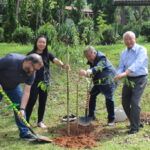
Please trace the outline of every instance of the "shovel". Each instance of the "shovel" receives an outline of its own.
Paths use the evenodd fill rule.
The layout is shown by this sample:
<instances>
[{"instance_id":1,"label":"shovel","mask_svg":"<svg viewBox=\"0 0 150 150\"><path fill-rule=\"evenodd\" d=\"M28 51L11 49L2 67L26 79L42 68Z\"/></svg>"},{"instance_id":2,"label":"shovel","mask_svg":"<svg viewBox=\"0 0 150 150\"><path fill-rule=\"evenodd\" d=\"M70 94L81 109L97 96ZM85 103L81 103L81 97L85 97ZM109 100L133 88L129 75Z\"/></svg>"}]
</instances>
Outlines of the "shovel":
<instances>
[{"instance_id":1,"label":"shovel","mask_svg":"<svg viewBox=\"0 0 150 150\"><path fill-rule=\"evenodd\" d=\"M0 94L2 95L5 100L7 104L12 106L14 111L18 116L24 124L31 132L32 133L35 135L35 140L33 140L33 142L42 143L50 143L53 141L47 137L36 134L32 129L31 126L21 114L20 112L10 99L1 87L0 88Z\"/></svg>"},{"instance_id":2,"label":"shovel","mask_svg":"<svg viewBox=\"0 0 150 150\"><path fill-rule=\"evenodd\" d=\"M92 118L90 117L88 117L89 104L90 96L90 92L92 83L92 79L90 82L87 80L88 81L87 90L87 96L85 110L85 116L81 117L79 117L79 122L78 120L79 125L85 126L89 126L91 124Z\"/></svg>"},{"instance_id":3,"label":"shovel","mask_svg":"<svg viewBox=\"0 0 150 150\"><path fill-rule=\"evenodd\" d=\"M78 129L79 125L78 121L79 119L79 113L78 115L79 109L79 85L80 77L79 77L77 82L76 93L76 114L77 120L76 125L77 135L79 132L79 127Z\"/></svg>"}]
</instances>

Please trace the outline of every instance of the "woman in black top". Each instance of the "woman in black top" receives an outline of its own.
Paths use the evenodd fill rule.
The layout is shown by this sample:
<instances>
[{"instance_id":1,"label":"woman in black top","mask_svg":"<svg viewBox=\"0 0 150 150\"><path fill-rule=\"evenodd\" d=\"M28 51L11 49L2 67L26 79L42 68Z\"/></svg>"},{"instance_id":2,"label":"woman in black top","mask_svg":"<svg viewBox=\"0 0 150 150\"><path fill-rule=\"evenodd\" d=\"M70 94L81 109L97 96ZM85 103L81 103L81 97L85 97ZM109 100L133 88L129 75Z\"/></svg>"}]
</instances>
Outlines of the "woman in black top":
<instances>
[{"instance_id":1,"label":"woman in black top","mask_svg":"<svg viewBox=\"0 0 150 150\"><path fill-rule=\"evenodd\" d=\"M43 90L38 86L41 81L47 86L49 85L49 80L50 76L49 65L50 61L54 63L59 66L60 66L65 69L69 69L69 67L68 65L64 65L62 61L61 61L55 57L49 52L48 51L48 47L47 38L44 36L40 36L36 39L33 50L27 54L36 53L40 55L41 55L44 63L44 67L43 67L39 70L36 73L35 79L33 84L31 88L30 95L30 97L27 105L26 110L27 121L29 122L32 111L38 96L39 96L39 100L38 115L38 120L37 125L42 128L46 128L46 126L43 121L43 118L45 110L46 103L47 97L47 90Z\"/></svg>"}]
</instances>

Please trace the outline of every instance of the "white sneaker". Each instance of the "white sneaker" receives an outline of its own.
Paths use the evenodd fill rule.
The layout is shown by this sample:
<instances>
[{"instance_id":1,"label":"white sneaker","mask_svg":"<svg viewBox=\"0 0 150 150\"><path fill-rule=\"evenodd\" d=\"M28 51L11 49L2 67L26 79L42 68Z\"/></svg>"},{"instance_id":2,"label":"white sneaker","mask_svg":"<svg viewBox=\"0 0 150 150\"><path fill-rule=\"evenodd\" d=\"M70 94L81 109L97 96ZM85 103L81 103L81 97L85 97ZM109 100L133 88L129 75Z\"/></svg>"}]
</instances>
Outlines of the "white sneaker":
<instances>
[{"instance_id":1,"label":"white sneaker","mask_svg":"<svg viewBox=\"0 0 150 150\"><path fill-rule=\"evenodd\" d=\"M46 129L48 127L42 122L40 122L36 125L41 128Z\"/></svg>"},{"instance_id":2,"label":"white sneaker","mask_svg":"<svg viewBox=\"0 0 150 150\"><path fill-rule=\"evenodd\" d=\"M109 120L107 125L110 126L114 126L115 124L114 120L110 121Z\"/></svg>"},{"instance_id":3,"label":"white sneaker","mask_svg":"<svg viewBox=\"0 0 150 150\"><path fill-rule=\"evenodd\" d=\"M113 122L109 123L108 122L108 126L114 126L116 124Z\"/></svg>"}]
</instances>

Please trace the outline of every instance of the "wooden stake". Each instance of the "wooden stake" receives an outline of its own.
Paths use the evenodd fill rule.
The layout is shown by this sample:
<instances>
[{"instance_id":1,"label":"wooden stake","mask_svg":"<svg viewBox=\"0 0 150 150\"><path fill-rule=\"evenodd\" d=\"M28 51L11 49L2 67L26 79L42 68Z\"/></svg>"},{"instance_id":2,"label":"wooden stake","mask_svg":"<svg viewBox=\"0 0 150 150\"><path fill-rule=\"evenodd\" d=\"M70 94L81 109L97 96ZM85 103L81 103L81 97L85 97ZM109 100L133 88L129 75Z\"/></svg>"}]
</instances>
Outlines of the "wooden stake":
<instances>
[{"instance_id":1,"label":"wooden stake","mask_svg":"<svg viewBox=\"0 0 150 150\"><path fill-rule=\"evenodd\" d=\"M79 89L78 89L80 77L77 82L77 88L76 91L77 89L76 93L77 91L76 99L76 114L77 120L76 127L77 135L79 133L78 128L78 117L79 119L78 110L79 102L78 98L79 94Z\"/></svg>"},{"instance_id":2,"label":"wooden stake","mask_svg":"<svg viewBox=\"0 0 150 150\"><path fill-rule=\"evenodd\" d=\"M69 111L70 107L69 100L70 102L69 95L69 71L67 68L67 133L69 137L70 135L70 128L69 115L70 109ZM67 59L69 65L69 53L67 50Z\"/></svg>"}]
</instances>

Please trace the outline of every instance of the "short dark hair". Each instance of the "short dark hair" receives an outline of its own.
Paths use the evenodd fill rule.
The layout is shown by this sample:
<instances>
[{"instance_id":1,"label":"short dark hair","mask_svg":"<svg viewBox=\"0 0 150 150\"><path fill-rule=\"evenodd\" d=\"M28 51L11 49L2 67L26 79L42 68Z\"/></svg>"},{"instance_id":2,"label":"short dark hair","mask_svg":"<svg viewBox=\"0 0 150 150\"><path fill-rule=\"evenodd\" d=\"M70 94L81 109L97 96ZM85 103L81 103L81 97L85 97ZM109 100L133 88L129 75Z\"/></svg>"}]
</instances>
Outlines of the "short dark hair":
<instances>
[{"instance_id":1,"label":"short dark hair","mask_svg":"<svg viewBox=\"0 0 150 150\"><path fill-rule=\"evenodd\" d=\"M24 60L25 61L30 61L34 64L38 63L42 65L43 65L43 61L41 56L35 53L32 54L29 55L28 54Z\"/></svg>"}]
</instances>

